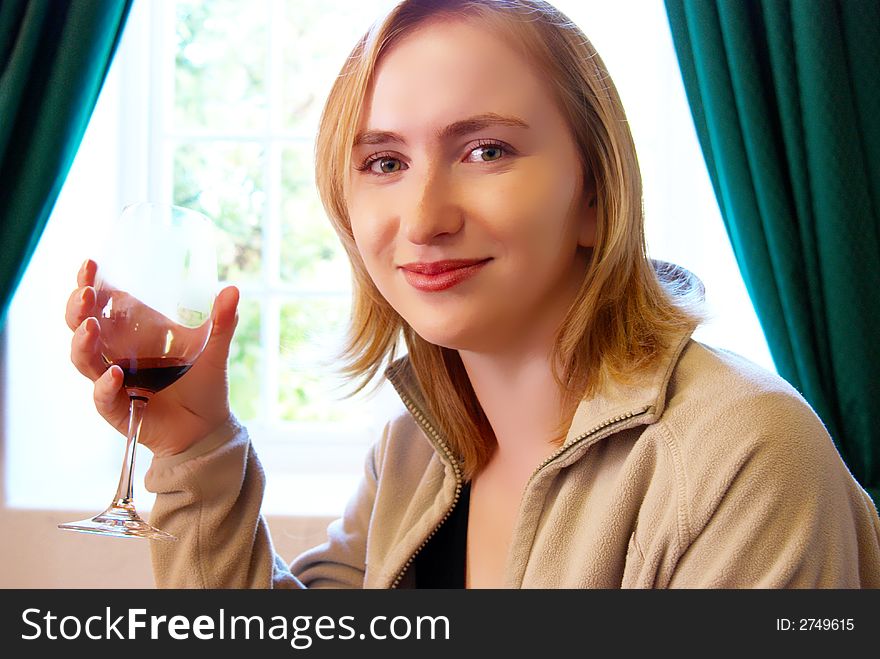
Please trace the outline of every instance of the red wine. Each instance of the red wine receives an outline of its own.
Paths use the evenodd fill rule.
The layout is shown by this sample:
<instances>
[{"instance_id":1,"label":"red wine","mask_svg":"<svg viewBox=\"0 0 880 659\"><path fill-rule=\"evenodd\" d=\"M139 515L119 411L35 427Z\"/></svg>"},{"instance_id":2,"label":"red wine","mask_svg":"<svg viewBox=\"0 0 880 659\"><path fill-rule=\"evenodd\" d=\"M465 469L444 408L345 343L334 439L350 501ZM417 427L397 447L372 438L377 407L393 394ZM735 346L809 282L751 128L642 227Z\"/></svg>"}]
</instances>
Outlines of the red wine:
<instances>
[{"instance_id":1,"label":"red wine","mask_svg":"<svg viewBox=\"0 0 880 659\"><path fill-rule=\"evenodd\" d=\"M191 368L192 363L176 358L149 358L123 359L114 361L113 364L120 366L124 372L124 385L126 389L137 389L152 393L157 392L172 384L187 372Z\"/></svg>"}]
</instances>

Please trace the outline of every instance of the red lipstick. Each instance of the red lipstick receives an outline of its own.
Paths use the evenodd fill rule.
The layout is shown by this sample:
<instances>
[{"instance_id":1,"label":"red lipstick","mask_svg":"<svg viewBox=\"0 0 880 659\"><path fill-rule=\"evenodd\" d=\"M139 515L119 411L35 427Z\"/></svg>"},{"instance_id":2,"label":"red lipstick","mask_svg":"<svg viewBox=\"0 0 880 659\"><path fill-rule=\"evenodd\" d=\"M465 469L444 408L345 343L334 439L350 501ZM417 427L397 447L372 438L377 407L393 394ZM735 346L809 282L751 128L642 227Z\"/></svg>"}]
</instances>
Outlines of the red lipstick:
<instances>
[{"instance_id":1,"label":"red lipstick","mask_svg":"<svg viewBox=\"0 0 880 659\"><path fill-rule=\"evenodd\" d=\"M448 289L476 274L490 259L457 259L423 263L418 262L401 265L408 283L417 289L426 292L436 292Z\"/></svg>"}]
</instances>

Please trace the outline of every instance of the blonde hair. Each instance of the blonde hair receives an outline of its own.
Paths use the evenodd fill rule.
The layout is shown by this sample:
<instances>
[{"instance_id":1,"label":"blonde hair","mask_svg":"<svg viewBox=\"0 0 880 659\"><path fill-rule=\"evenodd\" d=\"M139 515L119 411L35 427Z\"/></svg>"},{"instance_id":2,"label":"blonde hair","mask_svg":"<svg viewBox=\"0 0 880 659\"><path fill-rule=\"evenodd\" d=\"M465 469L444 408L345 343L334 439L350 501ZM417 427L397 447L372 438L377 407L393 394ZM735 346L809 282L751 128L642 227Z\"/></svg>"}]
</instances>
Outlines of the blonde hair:
<instances>
[{"instance_id":1,"label":"blonde hair","mask_svg":"<svg viewBox=\"0 0 880 659\"><path fill-rule=\"evenodd\" d=\"M401 38L433 17L478 17L520 35L512 42L556 82L557 101L575 139L585 171L596 183L597 235L587 272L576 297L558 331L550 361L563 398L559 424L549 441L556 446L564 441L578 402L595 394L607 377L626 382L656 361L669 346L672 338L703 320L698 300L664 286L648 257L644 238L641 177L633 141L621 101L599 55L579 28L550 4L537 0L403 0L369 30L355 46L331 90L322 115L316 146L316 180L323 204L351 262L353 281L352 311L345 343L339 354L339 373L360 383L348 396L357 394L396 358L400 337L405 341L410 361L431 414L452 450L460 457L466 481L488 462L497 440L476 396L457 351L424 341L386 301L370 278L355 243L346 203L352 148L372 77L383 54Z\"/></svg>"}]
</instances>

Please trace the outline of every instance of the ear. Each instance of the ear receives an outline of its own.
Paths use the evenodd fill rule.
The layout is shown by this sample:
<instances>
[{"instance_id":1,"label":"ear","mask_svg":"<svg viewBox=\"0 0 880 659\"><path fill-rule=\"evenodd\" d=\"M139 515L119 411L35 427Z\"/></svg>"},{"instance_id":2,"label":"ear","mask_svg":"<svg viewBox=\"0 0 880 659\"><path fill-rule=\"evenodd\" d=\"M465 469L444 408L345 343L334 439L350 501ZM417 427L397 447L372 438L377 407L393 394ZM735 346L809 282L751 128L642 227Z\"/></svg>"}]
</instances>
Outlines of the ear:
<instances>
[{"instance_id":1,"label":"ear","mask_svg":"<svg viewBox=\"0 0 880 659\"><path fill-rule=\"evenodd\" d=\"M578 239L578 245L585 247L595 247L596 243L597 227L597 215L598 201L594 178L590 176L584 188L583 202L582 205L583 211L580 218L581 224Z\"/></svg>"}]
</instances>

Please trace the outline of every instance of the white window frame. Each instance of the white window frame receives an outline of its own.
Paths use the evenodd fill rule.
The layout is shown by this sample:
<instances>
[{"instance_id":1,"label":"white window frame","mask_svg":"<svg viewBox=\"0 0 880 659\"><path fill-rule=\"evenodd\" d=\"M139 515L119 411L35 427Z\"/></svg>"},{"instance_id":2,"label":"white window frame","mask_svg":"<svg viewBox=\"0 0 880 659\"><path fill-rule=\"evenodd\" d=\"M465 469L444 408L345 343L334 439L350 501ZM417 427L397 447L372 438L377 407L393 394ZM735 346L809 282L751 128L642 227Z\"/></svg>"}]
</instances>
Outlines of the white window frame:
<instances>
[{"instance_id":1,"label":"white window frame","mask_svg":"<svg viewBox=\"0 0 880 659\"><path fill-rule=\"evenodd\" d=\"M298 497L292 492L282 499L313 498L316 483L306 485L304 478L321 482L336 481L349 484L348 492L353 491L367 446L379 436L381 415L366 424L360 419L343 424L280 421L278 398L281 361L279 357L281 307L287 302L318 296L336 295L344 299L350 298L350 290L342 289L335 292L303 290L280 279L281 245L280 191L282 150L290 144L313 144L312 135L280 129L281 82L280 73L283 22L281 0L265 0L253 3L253 11L267 11L269 28L266 78L268 101L268 122L262 129L225 133L209 130L176 130L165 123L173 114L174 78L174 48L164 40L175 33L173 1L152 2L149 26L149 57L145 57L150 79L149 120L150 143L148 185L151 198L171 203L174 148L176 144L186 142L242 142L261 145L265 150L264 171L266 202L262 228L261 279L253 282L236 282L244 300L259 301L261 335L260 388L258 419L244 420L270 473L290 475L288 492L297 478L303 484ZM391 413L402 406L386 382L376 401L376 409ZM341 510L341 499L337 496L334 504L312 511L328 514L333 510ZM290 510L286 502L281 510Z\"/></svg>"}]
</instances>

